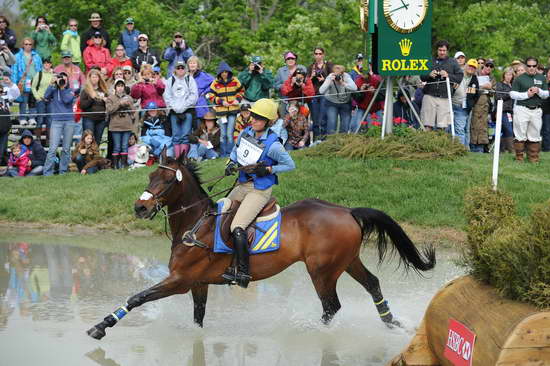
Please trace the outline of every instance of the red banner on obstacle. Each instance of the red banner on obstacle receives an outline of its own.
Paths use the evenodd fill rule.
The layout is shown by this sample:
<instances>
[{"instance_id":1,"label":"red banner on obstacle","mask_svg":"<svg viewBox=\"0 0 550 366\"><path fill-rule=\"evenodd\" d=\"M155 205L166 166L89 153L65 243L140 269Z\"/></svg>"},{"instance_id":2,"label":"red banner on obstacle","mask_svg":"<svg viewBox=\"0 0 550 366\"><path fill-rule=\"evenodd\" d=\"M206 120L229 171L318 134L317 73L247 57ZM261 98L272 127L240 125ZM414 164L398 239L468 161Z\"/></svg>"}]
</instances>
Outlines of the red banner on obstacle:
<instances>
[{"instance_id":1,"label":"red banner on obstacle","mask_svg":"<svg viewBox=\"0 0 550 366\"><path fill-rule=\"evenodd\" d=\"M461 323L451 318L448 325L448 336L446 346L445 344L444 356L456 366L472 366L473 352L476 335L469 329Z\"/></svg>"}]
</instances>

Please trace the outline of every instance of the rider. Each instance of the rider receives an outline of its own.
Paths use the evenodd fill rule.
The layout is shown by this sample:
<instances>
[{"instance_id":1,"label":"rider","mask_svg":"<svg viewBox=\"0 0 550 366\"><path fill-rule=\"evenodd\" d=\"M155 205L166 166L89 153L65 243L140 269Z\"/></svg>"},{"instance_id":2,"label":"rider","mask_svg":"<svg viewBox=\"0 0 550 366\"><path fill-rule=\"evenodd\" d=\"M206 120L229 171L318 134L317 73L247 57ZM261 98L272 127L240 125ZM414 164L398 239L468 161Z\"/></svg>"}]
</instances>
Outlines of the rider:
<instances>
[{"instance_id":1,"label":"rider","mask_svg":"<svg viewBox=\"0 0 550 366\"><path fill-rule=\"evenodd\" d=\"M249 274L249 263L248 240L245 230L252 222L271 198L272 186L278 183L277 173L293 170L295 166L294 162L281 143L279 136L269 128L278 117L278 104L271 99L264 98L257 101L250 110L251 114L251 125L242 131L230 155L230 160L225 170L225 175L232 175L239 169L238 185L230 192L228 199L241 201L241 205L236 213L230 226L237 260L237 270L229 267L221 277L246 289L251 278Z\"/></svg>"}]
</instances>

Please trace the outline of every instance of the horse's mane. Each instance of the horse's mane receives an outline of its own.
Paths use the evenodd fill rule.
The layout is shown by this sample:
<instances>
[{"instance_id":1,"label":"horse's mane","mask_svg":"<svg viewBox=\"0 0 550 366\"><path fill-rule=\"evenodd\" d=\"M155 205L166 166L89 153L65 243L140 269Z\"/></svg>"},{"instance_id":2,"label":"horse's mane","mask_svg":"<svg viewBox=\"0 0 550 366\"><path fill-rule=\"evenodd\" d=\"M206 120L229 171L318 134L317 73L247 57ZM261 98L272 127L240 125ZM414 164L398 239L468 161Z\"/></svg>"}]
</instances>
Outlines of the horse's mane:
<instances>
[{"instance_id":1,"label":"horse's mane","mask_svg":"<svg viewBox=\"0 0 550 366\"><path fill-rule=\"evenodd\" d=\"M200 192L204 194L204 196L208 196L207 192L203 189L202 185L202 181L200 175L200 166L191 160L187 160L183 163L181 163L188 171L191 175L195 181L200 191ZM170 163L175 162L177 162L177 160L170 157L167 157L167 161ZM213 204L212 200L209 200L212 205L214 205Z\"/></svg>"}]
</instances>

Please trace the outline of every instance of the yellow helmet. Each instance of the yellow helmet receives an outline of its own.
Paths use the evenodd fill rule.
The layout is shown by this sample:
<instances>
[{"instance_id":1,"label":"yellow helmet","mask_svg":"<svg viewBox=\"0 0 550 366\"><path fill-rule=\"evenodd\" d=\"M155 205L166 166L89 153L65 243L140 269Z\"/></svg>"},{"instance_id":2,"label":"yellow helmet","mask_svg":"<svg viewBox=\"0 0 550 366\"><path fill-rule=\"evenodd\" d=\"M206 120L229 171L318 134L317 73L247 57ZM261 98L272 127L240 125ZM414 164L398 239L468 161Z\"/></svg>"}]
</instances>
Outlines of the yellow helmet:
<instances>
[{"instance_id":1,"label":"yellow helmet","mask_svg":"<svg viewBox=\"0 0 550 366\"><path fill-rule=\"evenodd\" d=\"M278 103L271 99L266 98L262 98L255 102L250 111L250 112L267 119L271 122L275 121L278 117Z\"/></svg>"}]
</instances>

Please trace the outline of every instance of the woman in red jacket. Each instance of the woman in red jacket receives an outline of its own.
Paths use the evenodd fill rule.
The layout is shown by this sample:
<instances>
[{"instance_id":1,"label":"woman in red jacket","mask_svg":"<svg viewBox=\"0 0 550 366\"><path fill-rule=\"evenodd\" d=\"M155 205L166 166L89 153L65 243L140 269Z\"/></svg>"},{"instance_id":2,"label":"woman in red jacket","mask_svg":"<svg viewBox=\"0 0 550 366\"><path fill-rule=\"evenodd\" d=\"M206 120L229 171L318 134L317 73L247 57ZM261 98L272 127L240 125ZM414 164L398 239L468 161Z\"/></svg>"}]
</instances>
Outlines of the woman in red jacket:
<instances>
[{"instance_id":1,"label":"woman in red jacket","mask_svg":"<svg viewBox=\"0 0 550 366\"><path fill-rule=\"evenodd\" d=\"M132 86L131 93L132 98L141 100L140 103L143 110L150 101L155 102L158 108L165 108L166 105L162 96L165 89L165 85L161 78L154 79L152 65L145 64L141 68L138 83ZM167 83L171 83L170 79L168 79Z\"/></svg>"},{"instance_id":2,"label":"woman in red jacket","mask_svg":"<svg viewBox=\"0 0 550 366\"><path fill-rule=\"evenodd\" d=\"M111 59L109 67L108 72L109 77L112 77L112 73L115 69L120 67L121 68L127 65L131 67L132 67L132 60L128 57L127 56L123 45L117 45L113 58ZM112 78L115 79L117 78Z\"/></svg>"},{"instance_id":3,"label":"woman in red jacket","mask_svg":"<svg viewBox=\"0 0 550 366\"><path fill-rule=\"evenodd\" d=\"M93 45L88 46L84 51L83 56L84 62L86 66L86 73L88 73L91 68L95 66L100 68L101 72L104 76L108 75L111 62L111 57L108 49L104 47L105 43L102 35L99 31L95 31L93 38Z\"/></svg>"}]
</instances>

